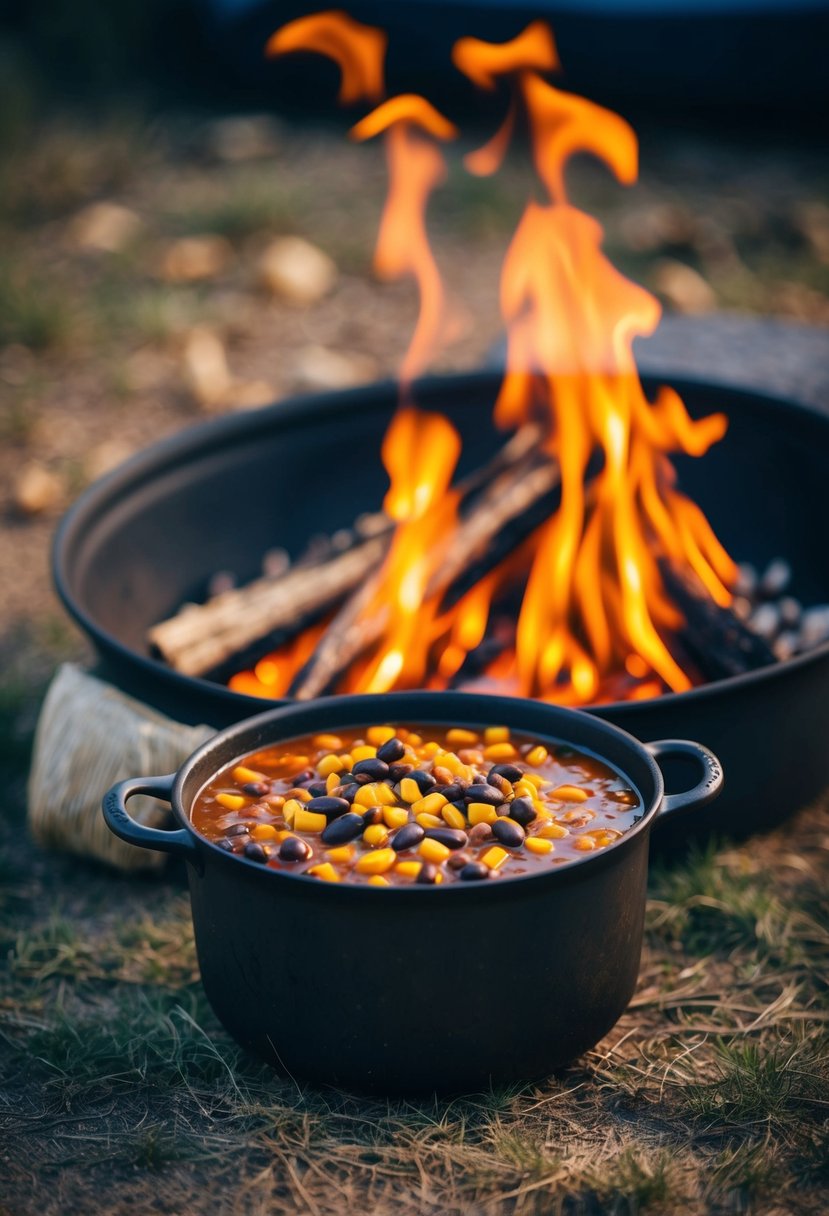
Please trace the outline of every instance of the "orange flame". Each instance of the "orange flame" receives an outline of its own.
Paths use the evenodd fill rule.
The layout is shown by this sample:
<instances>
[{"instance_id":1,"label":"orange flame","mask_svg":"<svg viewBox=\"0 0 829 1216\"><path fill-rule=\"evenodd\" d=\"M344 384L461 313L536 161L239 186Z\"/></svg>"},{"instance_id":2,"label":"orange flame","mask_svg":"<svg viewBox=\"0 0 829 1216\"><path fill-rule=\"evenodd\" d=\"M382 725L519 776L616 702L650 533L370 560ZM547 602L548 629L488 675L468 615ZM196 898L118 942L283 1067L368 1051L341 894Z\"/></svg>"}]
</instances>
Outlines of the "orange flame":
<instances>
[{"instance_id":1,"label":"orange flame","mask_svg":"<svg viewBox=\"0 0 829 1216\"><path fill-rule=\"evenodd\" d=\"M266 44L265 53L270 57L301 51L316 52L332 59L340 66L341 80L339 99L343 105L363 99L378 100L384 95L384 61L388 38L382 30L358 22L343 12L333 10L299 18L288 23L273 34Z\"/></svg>"},{"instance_id":2,"label":"orange flame","mask_svg":"<svg viewBox=\"0 0 829 1216\"><path fill-rule=\"evenodd\" d=\"M384 506L397 525L387 560L374 582L365 612L385 622L382 638L348 670L341 686L354 692L418 686L445 687L490 632L492 605L499 594L525 582L515 635L490 664L487 675L525 694L576 705L623 696L638 699L691 686L667 640L683 620L664 588L660 565L666 558L692 569L713 600L726 606L736 569L699 508L676 490L671 453L702 456L726 431L724 415L692 420L676 392L664 387L650 403L636 374L633 339L653 332L661 314L656 299L616 271L602 252L602 228L568 201L564 172L574 152L592 152L626 185L637 177L638 147L634 132L622 117L552 86L540 75L560 67L552 32L540 21L504 45L463 38L453 48L454 64L481 88L492 90L505 77L513 93L501 130L464 162L471 173L490 174L502 163L520 112L528 122L535 168L548 200L529 202L508 249L501 276L501 306L508 333L507 370L495 405L495 421L504 428L541 423L545 447L561 468L561 506L519 549L445 611L430 581L452 543L459 495L451 486L461 440L447 418L418 410L407 401L409 387L445 334L449 313L425 224L430 192L445 179L445 161L435 141L455 138L456 128L422 97L406 94L384 101L351 130L358 141L385 134L390 184L375 251L375 268L384 278L415 277L421 312L400 372L403 401L384 438L382 457L391 482ZM343 71L342 99L382 94L383 35L334 12L288 24L270 40L269 52L312 48L337 60ZM235 678L240 689L265 688L272 697L284 691L317 640L318 629Z\"/></svg>"}]
</instances>

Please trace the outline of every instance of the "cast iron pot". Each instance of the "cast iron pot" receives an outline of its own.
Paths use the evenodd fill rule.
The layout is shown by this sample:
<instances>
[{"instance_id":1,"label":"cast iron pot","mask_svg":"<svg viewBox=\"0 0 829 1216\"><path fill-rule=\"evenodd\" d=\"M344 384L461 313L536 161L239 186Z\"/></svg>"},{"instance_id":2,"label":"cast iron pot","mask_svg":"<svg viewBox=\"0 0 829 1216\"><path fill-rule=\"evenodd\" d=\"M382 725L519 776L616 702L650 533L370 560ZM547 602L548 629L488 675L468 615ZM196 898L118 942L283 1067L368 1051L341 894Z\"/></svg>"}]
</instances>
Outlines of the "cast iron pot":
<instances>
[{"instance_id":1,"label":"cast iron pot","mask_svg":"<svg viewBox=\"0 0 829 1216\"><path fill-rule=\"evenodd\" d=\"M518 699L439 691L329 698L265 713L221 732L195 752L175 775L126 780L107 793L102 809L109 828L129 843L177 854L187 861L196 946L204 988L218 1017L236 1040L288 1075L352 1088L385 1092L468 1091L492 1083L546 1076L596 1043L616 1022L633 993L640 962L649 838L653 826L712 799L723 785L720 764L711 752L695 743L673 740L643 745L624 731L586 714ZM188 816L198 791L225 764L256 749L306 734L380 722L483 726L496 722L540 738L574 745L613 765L641 795L643 817L612 846L536 876L494 879L485 883L378 888L334 883L266 868L226 852L195 833ZM170 832L142 826L128 816L126 800L142 792L171 802L178 828ZM656 757L690 757L703 772L689 792L666 795Z\"/></svg>"}]
</instances>

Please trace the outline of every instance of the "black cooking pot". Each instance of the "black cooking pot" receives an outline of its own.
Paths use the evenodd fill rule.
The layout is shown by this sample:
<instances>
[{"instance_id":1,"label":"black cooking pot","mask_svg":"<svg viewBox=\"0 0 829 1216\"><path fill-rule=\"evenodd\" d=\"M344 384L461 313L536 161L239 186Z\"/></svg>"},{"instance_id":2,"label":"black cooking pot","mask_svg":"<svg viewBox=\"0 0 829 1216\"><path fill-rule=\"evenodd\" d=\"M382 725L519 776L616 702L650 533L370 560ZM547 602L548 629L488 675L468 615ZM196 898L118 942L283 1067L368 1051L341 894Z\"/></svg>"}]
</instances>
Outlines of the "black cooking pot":
<instances>
[{"instance_id":1,"label":"black cooking pot","mask_svg":"<svg viewBox=\"0 0 829 1216\"><path fill-rule=\"evenodd\" d=\"M676 739L644 745L614 726L582 713L519 699L446 692L334 697L271 711L222 731L193 754L176 775L125 780L108 792L102 808L109 828L129 843L177 854L187 860L195 937L203 983L215 1012L234 1038L288 1075L354 1088L387 1092L466 1091L486 1084L543 1077L595 1044L616 1022L634 991L640 960L650 828L716 796L724 780L718 760L700 745ZM188 813L200 789L224 764L259 748L306 734L388 721L476 727L499 723L544 740L574 745L616 768L639 794L645 811L637 823L608 848L530 877L501 877L485 883L380 888L319 882L228 854L193 830ZM142 792L171 802L178 829L167 831L141 826L127 814L126 800ZM692 759L703 773L693 790L666 796L656 758L678 755Z\"/></svg>"}]
</instances>

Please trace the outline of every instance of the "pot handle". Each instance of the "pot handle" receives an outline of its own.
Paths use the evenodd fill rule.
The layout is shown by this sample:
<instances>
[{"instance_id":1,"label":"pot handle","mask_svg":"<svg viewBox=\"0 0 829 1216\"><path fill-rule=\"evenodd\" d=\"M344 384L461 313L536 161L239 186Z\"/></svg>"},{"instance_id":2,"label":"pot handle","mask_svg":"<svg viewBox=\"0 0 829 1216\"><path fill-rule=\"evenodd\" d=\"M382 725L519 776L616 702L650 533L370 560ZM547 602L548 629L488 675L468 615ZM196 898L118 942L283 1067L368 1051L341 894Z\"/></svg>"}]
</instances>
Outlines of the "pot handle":
<instances>
[{"instance_id":1,"label":"pot handle","mask_svg":"<svg viewBox=\"0 0 829 1216\"><path fill-rule=\"evenodd\" d=\"M164 776L126 779L116 784L105 795L102 804L103 816L108 827L118 837L130 844L173 854L198 865L198 851L190 833L184 828L172 831L154 828L141 824L130 816L126 807L128 799L139 794L146 794L170 803L176 773Z\"/></svg>"},{"instance_id":2,"label":"pot handle","mask_svg":"<svg viewBox=\"0 0 829 1216\"><path fill-rule=\"evenodd\" d=\"M658 762L661 757L675 755L686 756L696 761L703 769L703 776L696 786L689 790L680 793L664 795L656 824L663 822L670 816L708 803L718 796L724 781L722 767L718 759L710 750L695 742L677 739L648 742L644 746Z\"/></svg>"}]
</instances>

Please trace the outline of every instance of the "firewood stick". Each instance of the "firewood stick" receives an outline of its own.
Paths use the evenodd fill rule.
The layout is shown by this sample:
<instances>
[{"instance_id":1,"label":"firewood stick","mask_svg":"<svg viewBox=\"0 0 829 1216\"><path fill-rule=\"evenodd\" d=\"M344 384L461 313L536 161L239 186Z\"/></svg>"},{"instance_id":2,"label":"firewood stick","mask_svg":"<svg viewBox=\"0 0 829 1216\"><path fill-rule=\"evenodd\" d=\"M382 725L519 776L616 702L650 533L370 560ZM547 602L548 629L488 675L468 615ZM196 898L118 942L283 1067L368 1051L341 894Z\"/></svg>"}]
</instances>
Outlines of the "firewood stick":
<instances>
[{"instance_id":1,"label":"firewood stick","mask_svg":"<svg viewBox=\"0 0 829 1216\"><path fill-rule=\"evenodd\" d=\"M678 630L677 643L697 667L705 680L715 680L745 673L775 662L775 657L766 640L754 632L728 607L720 607L708 594L693 570L679 568L676 564L665 560L660 563L664 584L671 598L685 617L685 625Z\"/></svg>"},{"instance_id":2,"label":"firewood stick","mask_svg":"<svg viewBox=\"0 0 829 1216\"><path fill-rule=\"evenodd\" d=\"M381 565L391 539L394 523L379 521L374 534L343 551L308 560L300 559L291 569L277 576L265 577L222 593L204 604L187 604L174 616L153 626L147 635L151 645L176 671L197 677L226 666L228 662L265 639L285 640L359 587ZM526 426L516 433L489 462L467 475L459 484L463 507L468 507L498 476L537 449L541 433L536 426Z\"/></svg>"},{"instance_id":3,"label":"firewood stick","mask_svg":"<svg viewBox=\"0 0 829 1216\"><path fill-rule=\"evenodd\" d=\"M433 573L427 586L426 597L443 596L474 565L478 577L492 568L551 511L553 503L548 500L560 482L558 465L546 457L532 454L493 480L466 517L460 521L449 550ZM364 615L382 583L382 569L378 569L346 602L333 619L311 658L298 674L289 690L297 699L304 700L318 696L331 687L357 657L381 638L388 619L388 608L382 605L369 616Z\"/></svg>"}]
</instances>

